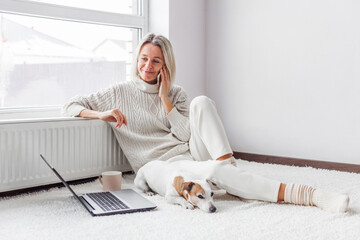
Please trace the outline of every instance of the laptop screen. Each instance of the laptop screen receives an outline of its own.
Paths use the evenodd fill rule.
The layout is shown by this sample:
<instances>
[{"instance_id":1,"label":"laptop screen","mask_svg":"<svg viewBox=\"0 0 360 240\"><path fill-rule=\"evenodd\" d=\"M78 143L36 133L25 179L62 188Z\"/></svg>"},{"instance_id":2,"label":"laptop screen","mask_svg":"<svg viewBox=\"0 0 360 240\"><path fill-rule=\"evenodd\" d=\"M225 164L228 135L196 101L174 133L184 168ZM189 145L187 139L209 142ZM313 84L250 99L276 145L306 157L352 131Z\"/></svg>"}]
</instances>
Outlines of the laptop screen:
<instances>
[{"instance_id":1,"label":"laptop screen","mask_svg":"<svg viewBox=\"0 0 360 240\"><path fill-rule=\"evenodd\" d=\"M52 170L55 174L62 182L65 186L66 187L69 189L76 198L80 198L78 196L72 189L69 185L61 176L55 169L55 168L51 166L53 165L50 165L50 164L40 153L40 156L45 162Z\"/></svg>"}]
</instances>

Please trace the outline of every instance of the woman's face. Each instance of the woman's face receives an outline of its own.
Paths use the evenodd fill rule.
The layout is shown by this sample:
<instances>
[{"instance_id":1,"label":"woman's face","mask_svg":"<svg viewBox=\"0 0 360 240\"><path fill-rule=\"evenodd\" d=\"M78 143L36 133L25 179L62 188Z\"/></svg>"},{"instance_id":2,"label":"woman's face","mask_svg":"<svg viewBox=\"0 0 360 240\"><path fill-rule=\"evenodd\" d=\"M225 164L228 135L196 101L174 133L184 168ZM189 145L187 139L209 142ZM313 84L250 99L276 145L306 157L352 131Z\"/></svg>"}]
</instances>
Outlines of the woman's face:
<instances>
[{"instance_id":1,"label":"woman's face","mask_svg":"<svg viewBox=\"0 0 360 240\"><path fill-rule=\"evenodd\" d=\"M139 74L140 78L146 82L151 84L155 84L157 81L157 75L159 74L160 70L164 64L164 59L162 51L160 47L152 44L150 43L146 43L148 44L143 45L140 51L139 58L138 57L137 67Z\"/></svg>"}]
</instances>

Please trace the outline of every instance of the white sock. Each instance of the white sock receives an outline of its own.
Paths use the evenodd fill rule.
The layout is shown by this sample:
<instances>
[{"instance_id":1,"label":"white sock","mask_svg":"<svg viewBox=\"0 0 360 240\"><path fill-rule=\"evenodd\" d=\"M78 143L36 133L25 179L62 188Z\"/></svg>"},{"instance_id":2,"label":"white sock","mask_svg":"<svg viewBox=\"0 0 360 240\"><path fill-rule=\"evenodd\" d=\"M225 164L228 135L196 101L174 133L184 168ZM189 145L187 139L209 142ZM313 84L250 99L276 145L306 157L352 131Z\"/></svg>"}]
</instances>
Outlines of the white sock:
<instances>
[{"instance_id":1,"label":"white sock","mask_svg":"<svg viewBox=\"0 0 360 240\"><path fill-rule=\"evenodd\" d=\"M338 213L342 213L347 211L349 202L349 197L346 195L327 192L320 189L315 189L309 186L301 184L290 184L292 183L286 185L285 192L284 201L288 203L309 206L316 206L324 210L331 212Z\"/></svg>"},{"instance_id":2,"label":"white sock","mask_svg":"<svg viewBox=\"0 0 360 240\"><path fill-rule=\"evenodd\" d=\"M312 206L314 205L313 201L313 194L315 190L315 189L309 186L301 184L295 184L289 183L291 184L286 184L285 192L284 196L284 200L286 203L290 203L299 205Z\"/></svg>"},{"instance_id":3,"label":"white sock","mask_svg":"<svg viewBox=\"0 0 360 240\"><path fill-rule=\"evenodd\" d=\"M335 213L343 213L347 211L348 210L349 200L349 196L348 196L344 194L338 194L324 191L320 189L316 189L314 192L313 197L313 203L318 207L323 209L324 210Z\"/></svg>"}]
</instances>

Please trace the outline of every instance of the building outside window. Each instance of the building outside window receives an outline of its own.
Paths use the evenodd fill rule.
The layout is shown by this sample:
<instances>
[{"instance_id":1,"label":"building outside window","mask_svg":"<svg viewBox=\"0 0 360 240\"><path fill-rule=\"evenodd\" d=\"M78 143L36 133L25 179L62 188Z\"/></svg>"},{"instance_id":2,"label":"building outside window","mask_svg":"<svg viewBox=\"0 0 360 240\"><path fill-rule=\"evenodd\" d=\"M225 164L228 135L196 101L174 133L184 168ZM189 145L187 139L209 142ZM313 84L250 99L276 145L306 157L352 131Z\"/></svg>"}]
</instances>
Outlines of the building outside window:
<instances>
[{"instance_id":1,"label":"building outside window","mask_svg":"<svg viewBox=\"0 0 360 240\"><path fill-rule=\"evenodd\" d=\"M36 0L1 0L5 2L0 5L0 111L6 111L36 108L59 108L73 96L91 93L107 87L116 82L129 80L133 52L141 36L147 31L147 0L100 0Z\"/></svg>"}]
</instances>

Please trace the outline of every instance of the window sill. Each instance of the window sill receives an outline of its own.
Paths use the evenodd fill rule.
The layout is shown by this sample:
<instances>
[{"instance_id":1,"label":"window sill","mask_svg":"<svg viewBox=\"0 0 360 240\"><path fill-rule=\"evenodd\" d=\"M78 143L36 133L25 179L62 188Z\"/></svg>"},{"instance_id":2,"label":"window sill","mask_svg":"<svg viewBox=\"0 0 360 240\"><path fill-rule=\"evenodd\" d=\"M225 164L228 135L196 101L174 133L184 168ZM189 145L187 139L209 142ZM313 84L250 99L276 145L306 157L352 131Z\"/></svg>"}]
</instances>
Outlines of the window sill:
<instances>
[{"instance_id":1,"label":"window sill","mask_svg":"<svg viewBox=\"0 0 360 240\"><path fill-rule=\"evenodd\" d=\"M92 120L90 119L83 118L77 117L54 117L50 118L36 118L18 119L14 119L0 120L0 125L5 124L11 124L26 123L45 122L50 122L69 121L73 121L88 120Z\"/></svg>"},{"instance_id":2,"label":"window sill","mask_svg":"<svg viewBox=\"0 0 360 240\"><path fill-rule=\"evenodd\" d=\"M50 108L34 108L4 109L0 109L0 124L13 124L22 123L43 122L52 122L65 121L69 121L90 120L85 118L65 117L61 117L61 107L54 107Z\"/></svg>"}]
</instances>

